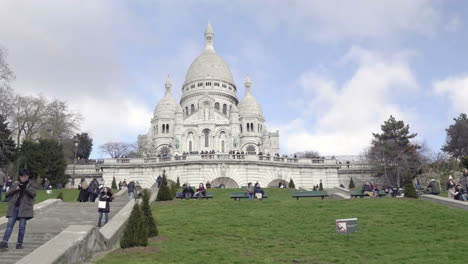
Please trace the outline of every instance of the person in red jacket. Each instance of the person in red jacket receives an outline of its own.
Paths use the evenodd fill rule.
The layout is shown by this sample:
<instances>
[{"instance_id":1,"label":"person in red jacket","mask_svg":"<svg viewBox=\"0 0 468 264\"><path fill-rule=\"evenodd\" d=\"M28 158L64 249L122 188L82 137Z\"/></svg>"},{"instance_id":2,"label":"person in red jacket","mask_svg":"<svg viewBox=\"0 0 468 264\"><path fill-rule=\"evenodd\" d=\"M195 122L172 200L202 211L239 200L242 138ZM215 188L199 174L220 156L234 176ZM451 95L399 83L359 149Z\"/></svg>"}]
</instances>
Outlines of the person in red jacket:
<instances>
[{"instance_id":1,"label":"person in red jacket","mask_svg":"<svg viewBox=\"0 0 468 264\"><path fill-rule=\"evenodd\" d=\"M196 191L194 195L194 197L196 197L198 196L199 200L200 199L204 198L206 195L206 190L202 182L201 184L200 182L199 187Z\"/></svg>"}]
</instances>

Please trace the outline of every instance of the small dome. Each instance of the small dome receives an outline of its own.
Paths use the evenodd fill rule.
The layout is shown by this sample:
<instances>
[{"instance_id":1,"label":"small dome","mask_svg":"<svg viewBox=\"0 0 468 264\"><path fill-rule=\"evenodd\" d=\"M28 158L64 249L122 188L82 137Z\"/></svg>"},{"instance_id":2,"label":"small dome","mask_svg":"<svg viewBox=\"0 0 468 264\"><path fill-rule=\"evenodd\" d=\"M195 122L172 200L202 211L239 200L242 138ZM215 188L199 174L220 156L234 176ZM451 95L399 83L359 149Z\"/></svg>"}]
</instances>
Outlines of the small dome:
<instances>
[{"instance_id":1,"label":"small dome","mask_svg":"<svg viewBox=\"0 0 468 264\"><path fill-rule=\"evenodd\" d=\"M166 90L165 95L160 101L156 107L154 113L154 117L157 118L174 118L176 113L180 113L182 112L182 108L181 107L171 95L171 91L172 83L168 75L168 77L165 83L165 88Z\"/></svg>"},{"instance_id":2,"label":"small dome","mask_svg":"<svg viewBox=\"0 0 468 264\"><path fill-rule=\"evenodd\" d=\"M251 84L252 84L249 77L247 77L245 83L246 91L246 95L240 101L237 107L238 107L239 114L241 118L248 117L259 117L263 119L263 114L262 109L260 105L253 95L251 93Z\"/></svg>"}]
</instances>

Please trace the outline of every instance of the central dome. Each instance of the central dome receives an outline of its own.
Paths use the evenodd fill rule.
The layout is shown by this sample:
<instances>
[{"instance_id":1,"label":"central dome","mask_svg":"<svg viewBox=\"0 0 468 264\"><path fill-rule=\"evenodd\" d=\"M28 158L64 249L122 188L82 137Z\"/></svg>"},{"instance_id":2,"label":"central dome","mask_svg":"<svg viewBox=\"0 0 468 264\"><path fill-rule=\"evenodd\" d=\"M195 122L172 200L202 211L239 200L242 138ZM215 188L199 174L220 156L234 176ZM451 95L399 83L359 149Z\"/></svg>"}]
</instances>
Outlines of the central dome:
<instances>
[{"instance_id":1,"label":"central dome","mask_svg":"<svg viewBox=\"0 0 468 264\"><path fill-rule=\"evenodd\" d=\"M209 23L205 32L205 47L203 52L193 62L189 68L187 72L185 80L185 84L187 84L194 81L210 79L216 79L223 80L232 84L234 83L231 71L229 67L225 61L218 55L214 49L213 43L214 35L212 28Z\"/></svg>"}]
</instances>

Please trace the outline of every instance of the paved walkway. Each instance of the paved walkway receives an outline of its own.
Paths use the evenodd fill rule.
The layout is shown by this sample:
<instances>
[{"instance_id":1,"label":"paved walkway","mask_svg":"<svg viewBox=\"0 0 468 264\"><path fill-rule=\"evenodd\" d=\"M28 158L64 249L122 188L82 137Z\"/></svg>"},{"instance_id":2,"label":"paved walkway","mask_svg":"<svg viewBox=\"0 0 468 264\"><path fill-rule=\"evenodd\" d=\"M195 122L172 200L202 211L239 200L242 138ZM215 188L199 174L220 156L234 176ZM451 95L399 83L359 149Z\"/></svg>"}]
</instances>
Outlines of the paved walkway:
<instances>
[{"instance_id":1,"label":"paved walkway","mask_svg":"<svg viewBox=\"0 0 468 264\"><path fill-rule=\"evenodd\" d=\"M52 208L27 222L26 233L24 240L24 249L19 250L15 249L17 238L19 222L17 222L9 241L9 250L0 251L0 263L15 263L46 242L57 235L70 225L96 225L99 217L97 203L86 202L86 203L73 202L69 203L61 203L59 206ZM125 192L123 195L117 196L111 204L111 211L109 215L109 221L128 201L128 196ZM6 225L0 229L0 240L2 240ZM103 224L105 216L103 215Z\"/></svg>"}]
</instances>

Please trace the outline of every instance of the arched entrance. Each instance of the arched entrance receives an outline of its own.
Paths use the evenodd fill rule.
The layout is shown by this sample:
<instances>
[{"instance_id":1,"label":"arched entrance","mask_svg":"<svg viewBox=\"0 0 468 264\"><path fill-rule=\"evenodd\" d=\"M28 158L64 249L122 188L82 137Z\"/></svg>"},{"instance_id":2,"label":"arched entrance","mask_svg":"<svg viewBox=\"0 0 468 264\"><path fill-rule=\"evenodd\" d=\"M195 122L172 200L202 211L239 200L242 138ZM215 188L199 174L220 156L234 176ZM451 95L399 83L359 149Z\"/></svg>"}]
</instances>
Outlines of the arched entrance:
<instances>
[{"instance_id":1,"label":"arched entrance","mask_svg":"<svg viewBox=\"0 0 468 264\"><path fill-rule=\"evenodd\" d=\"M281 179L277 179L272 181L268 184L269 189L270 188L279 187L279 183L281 182L286 189L288 185L288 182L285 180Z\"/></svg>"},{"instance_id":2,"label":"arched entrance","mask_svg":"<svg viewBox=\"0 0 468 264\"><path fill-rule=\"evenodd\" d=\"M219 177L211 181L211 184L212 188L216 188L220 186L222 184L224 184L225 188L239 188L239 186L232 178L226 177Z\"/></svg>"}]
</instances>

